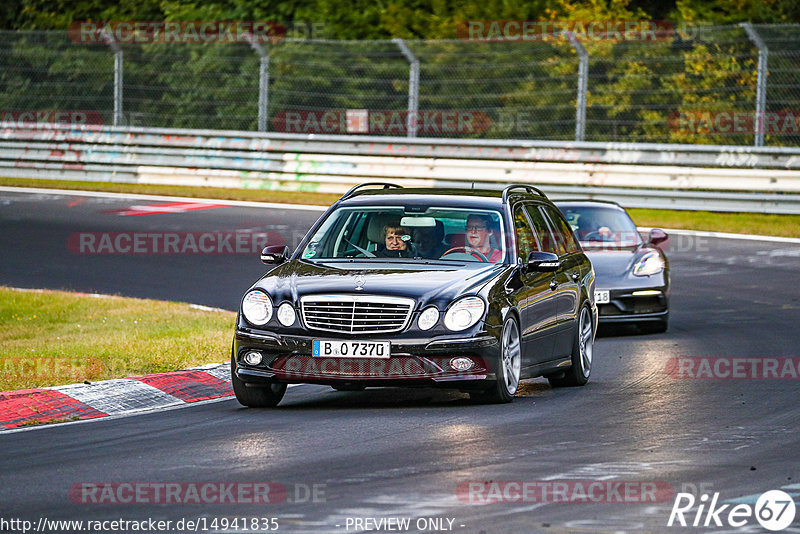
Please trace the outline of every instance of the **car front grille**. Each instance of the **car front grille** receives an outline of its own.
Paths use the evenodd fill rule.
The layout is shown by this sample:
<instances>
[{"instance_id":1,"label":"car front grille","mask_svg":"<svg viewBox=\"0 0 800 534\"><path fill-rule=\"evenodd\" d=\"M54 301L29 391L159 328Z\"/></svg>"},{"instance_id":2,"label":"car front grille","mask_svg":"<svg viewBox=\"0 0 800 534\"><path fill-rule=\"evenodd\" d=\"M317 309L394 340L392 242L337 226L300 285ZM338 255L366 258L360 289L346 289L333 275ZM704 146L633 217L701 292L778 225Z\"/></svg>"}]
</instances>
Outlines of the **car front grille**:
<instances>
[{"instance_id":1,"label":"car front grille","mask_svg":"<svg viewBox=\"0 0 800 534\"><path fill-rule=\"evenodd\" d=\"M304 323L309 328L322 331L353 334L367 334L396 332L402 330L409 321L414 301L406 298L365 295L313 295L301 297L301 310Z\"/></svg>"}]
</instances>

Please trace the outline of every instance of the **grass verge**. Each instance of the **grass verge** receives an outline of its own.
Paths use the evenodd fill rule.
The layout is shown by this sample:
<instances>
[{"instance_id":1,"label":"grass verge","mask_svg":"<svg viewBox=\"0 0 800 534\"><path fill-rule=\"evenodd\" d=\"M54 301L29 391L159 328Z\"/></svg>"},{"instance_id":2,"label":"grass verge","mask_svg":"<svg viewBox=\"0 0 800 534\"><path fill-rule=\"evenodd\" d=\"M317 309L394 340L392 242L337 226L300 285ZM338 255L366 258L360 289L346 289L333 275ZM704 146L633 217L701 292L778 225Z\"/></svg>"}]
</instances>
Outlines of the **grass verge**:
<instances>
[{"instance_id":1,"label":"grass verge","mask_svg":"<svg viewBox=\"0 0 800 534\"><path fill-rule=\"evenodd\" d=\"M0 287L0 391L7 391L170 371L210 363L228 361L235 312L211 311L194 308L188 304L108 296L98 297L58 291L24 291Z\"/></svg>"},{"instance_id":2,"label":"grass verge","mask_svg":"<svg viewBox=\"0 0 800 534\"><path fill-rule=\"evenodd\" d=\"M32 187L177 196L226 200L236 200L317 205L328 206L338 199L339 195L322 193L273 191L258 189L230 189L226 188L114 183L64 180L47 180L0 177L0 186ZM736 233L791 237L800 237L800 215L779 215L752 213L724 213L720 212L638 209L628 209L636 223L641 226Z\"/></svg>"},{"instance_id":3,"label":"grass verge","mask_svg":"<svg viewBox=\"0 0 800 534\"><path fill-rule=\"evenodd\" d=\"M690 211L639 209L632 208L627 210L638 226L694 230L788 237L800 237L800 215L786 215L751 213L728 213L701 211Z\"/></svg>"}]
</instances>

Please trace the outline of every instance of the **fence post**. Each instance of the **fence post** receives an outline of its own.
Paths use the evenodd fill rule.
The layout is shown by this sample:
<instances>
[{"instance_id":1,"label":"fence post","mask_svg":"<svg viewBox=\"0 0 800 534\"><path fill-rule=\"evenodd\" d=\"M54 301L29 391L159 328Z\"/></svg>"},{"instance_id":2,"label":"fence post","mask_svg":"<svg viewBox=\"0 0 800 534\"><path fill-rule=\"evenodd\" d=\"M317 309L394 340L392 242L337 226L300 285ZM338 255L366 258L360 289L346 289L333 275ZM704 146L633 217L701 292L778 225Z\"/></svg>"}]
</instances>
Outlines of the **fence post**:
<instances>
[{"instance_id":1,"label":"fence post","mask_svg":"<svg viewBox=\"0 0 800 534\"><path fill-rule=\"evenodd\" d=\"M123 118L123 52L119 44L108 30L104 28L101 33L102 38L110 47L114 54L114 73L113 96L113 112L112 123L114 127L122 126Z\"/></svg>"},{"instance_id":2,"label":"fence post","mask_svg":"<svg viewBox=\"0 0 800 534\"><path fill-rule=\"evenodd\" d=\"M269 81L269 69L270 57L268 53L255 38L253 35L248 33L243 36L260 57L259 82L258 109L258 123L257 128L259 132L264 132L268 131L268 103Z\"/></svg>"},{"instance_id":3,"label":"fence post","mask_svg":"<svg viewBox=\"0 0 800 534\"><path fill-rule=\"evenodd\" d=\"M572 32L568 31L565 34L579 57L578 86L576 108L576 117L575 140L579 142L585 140L586 115L588 80L588 63L589 57L587 52L580 42Z\"/></svg>"},{"instance_id":4,"label":"fence post","mask_svg":"<svg viewBox=\"0 0 800 534\"><path fill-rule=\"evenodd\" d=\"M758 50L757 81L755 135L754 142L754 146L760 147L764 145L765 129L766 85L767 80L768 48L750 23L739 23Z\"/></svg>"},{"instance_id":5,"label":"fence post","mask_svg":"<svg viewBox=\"0 0 800 534\"><path fill-rule=\"evenodd\" d=\"M410 64L409 77L408 115L407 118L407 137L416 137L418 122L418 102L419 80L419 61L405 43L403 39L398 38L394 38L393 42L397 45L401 52Z\"/></svg>"}]
</instances>

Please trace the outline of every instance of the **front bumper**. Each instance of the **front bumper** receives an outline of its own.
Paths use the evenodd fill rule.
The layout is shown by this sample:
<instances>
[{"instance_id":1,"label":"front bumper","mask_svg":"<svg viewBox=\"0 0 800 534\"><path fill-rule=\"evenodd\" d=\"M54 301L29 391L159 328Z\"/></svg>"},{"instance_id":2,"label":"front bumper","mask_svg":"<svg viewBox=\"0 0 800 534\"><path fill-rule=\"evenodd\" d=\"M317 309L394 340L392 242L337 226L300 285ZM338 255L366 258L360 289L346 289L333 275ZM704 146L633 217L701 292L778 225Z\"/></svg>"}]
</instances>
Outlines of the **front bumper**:
<instances>
[{"instance_id":1,"label":"front bumper","mask_svg":"<svg viewBox=\"0 0 800 534\"><path fill-rule=\"evenodd\" d=\"M648 322L663 321L669 315L667 291L665 287L657 287L642 289L622 289L610 290L610 303L598 304L598 319L601 324L632 322ZM641 291L659 292L655 295L642 295Z\"/></svg>"},{"instance_id":2,"label":"front bumper","mask_svg":"<svg viewBox=\"0 0 800 534\"><path fill-rule=\"evenodd\" d=\"M329 385L352 383L368 386L400 385L405 386L441 386L463 388L486 388L484 382L496 380L495 370L500 358L499 333L489 328L475 336L449 337L440 336L429 339L391 339L391 356L387 358L312 357L312 341L318 339L353 340L349 338L320 335L281 335L270 332L238 328L235 335L236 376L246 383L277 381L285 383L311 383ZM457 371L449 365L454 357L468 357L475 365L467 371ZM258 366L247 365L242 360L243 354L253 350L260 352L263 360Z\"/></svg>"}]
</instances>

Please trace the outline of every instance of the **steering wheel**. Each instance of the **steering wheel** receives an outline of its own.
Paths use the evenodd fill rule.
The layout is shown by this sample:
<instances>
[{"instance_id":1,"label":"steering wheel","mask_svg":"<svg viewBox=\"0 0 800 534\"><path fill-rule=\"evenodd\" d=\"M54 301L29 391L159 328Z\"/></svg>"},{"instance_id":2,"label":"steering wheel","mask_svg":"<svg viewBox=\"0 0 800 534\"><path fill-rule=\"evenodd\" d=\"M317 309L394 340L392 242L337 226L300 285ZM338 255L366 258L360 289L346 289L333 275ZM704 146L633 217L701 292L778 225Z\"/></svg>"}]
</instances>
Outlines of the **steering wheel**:
<instances>
[{"instance_id":1,"label":"steering wheel","mask_svg":"<svg viewBox=\"0 0 800 534\"><path fill-rule=\"evenodd\" d=\"M467 250L467 247L462 246L458 247L454 247L448 250L440 256L442 258L451 253L458 252L463 252L471 255L477 259L482 262L487 262L489 261L487 257L479 251L474 249Z\"/></svg>"}]
</instances>

